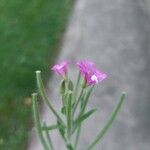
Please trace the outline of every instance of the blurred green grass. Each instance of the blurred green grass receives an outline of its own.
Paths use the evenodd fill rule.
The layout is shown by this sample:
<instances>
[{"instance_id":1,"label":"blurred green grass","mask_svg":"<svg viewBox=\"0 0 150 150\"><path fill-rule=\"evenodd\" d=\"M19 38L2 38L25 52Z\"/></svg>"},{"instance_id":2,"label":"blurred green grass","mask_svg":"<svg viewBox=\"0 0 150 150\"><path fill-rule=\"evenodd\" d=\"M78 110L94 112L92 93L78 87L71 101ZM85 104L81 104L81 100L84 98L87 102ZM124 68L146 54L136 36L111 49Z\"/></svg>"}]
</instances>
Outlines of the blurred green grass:
<instances>
[{"instance_id":1,"label":"blurred green grass","mask_svg":"<svg viewBox=\"0 0 150 150\"><path fill-rule=\"evenodd\" d=\"M11 0L0 0L0 149L5 150L19 150L24 149L27 142L28 133L27 130L31 127L32 121L31 117L32 117L30 101L30 95L35 89L35 75L34 71L38 69L42 70L45 81L50 74L49 67L54 61L58 52L58 47L68 19L72 6L72 0Z\"/></svg>"}]
</instances>

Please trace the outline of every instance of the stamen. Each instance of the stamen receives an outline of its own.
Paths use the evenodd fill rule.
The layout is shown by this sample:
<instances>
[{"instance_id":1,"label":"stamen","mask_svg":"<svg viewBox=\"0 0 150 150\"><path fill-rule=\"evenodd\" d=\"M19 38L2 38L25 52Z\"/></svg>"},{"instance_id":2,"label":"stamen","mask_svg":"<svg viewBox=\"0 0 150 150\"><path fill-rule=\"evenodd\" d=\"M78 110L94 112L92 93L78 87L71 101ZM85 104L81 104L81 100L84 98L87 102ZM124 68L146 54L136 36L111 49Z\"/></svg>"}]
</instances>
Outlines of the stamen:
<instances>
[{"instance_id":1,"label":"stamen","mask_svg":"<svg viewBox=\"0 0 150 150\"><path fill-rule=\"evenodd\" d=\"M96 82L97 83L98 83L98 79L96 75L92 75L91 78L91 80Z\"/></svg>"}]
</instances>

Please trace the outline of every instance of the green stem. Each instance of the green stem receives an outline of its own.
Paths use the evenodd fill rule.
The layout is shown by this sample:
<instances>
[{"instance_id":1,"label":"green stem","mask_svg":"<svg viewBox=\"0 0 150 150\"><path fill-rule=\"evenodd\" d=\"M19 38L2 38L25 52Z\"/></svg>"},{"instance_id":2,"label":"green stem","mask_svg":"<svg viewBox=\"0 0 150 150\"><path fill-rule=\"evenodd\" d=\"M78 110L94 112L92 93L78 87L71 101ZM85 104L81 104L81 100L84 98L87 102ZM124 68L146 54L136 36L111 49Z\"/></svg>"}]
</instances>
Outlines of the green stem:
<instances>
[{"instance_id":1,"label":"green stem","mask_svg":"<svg viewBox=\"0 0 150 150\"><path fill-rule=\"evenodd\" d=\"M81 124L79 124L77 131L76 137L75 140L75 147L74 145L75 149L76 150L78 145L81 129ZM77 102L80 103L78 101L81 101L80 100L83 94L84 88L82 88L80 95L78 100ZM80 111L81 113L82 106L80 106ZM77 103L77 105L78 105L78 104ZM75 109L76 109L76 108L75 107Z\"/></svg>"},{"instance_id":2,"label":"green stem","mask_svg":"<svg viewBox=\"0 0 150 150\"><path fill-rule=\"evenodd\" d=\"M59 125L52 125L50 126L45 126L47 127L43 126L42 129L43 130L52 130L60 128Z\"/></svg>"},{"instance_id":3,"label":"green stem","mask_svg":"<svg viewBox=\"0 0 150 150\"><path fill-rule=\"evenodd\" d=\"M43 83L41 77L41 71L36 71L37 87L38 85L39 92L42 97L44 101L47 105L50 110L51 110L58 120L64 127L65 125L63 121L53 107L49 101L45 91Z\"/></svg>"},{"instance_id":4,"label":"green stem","mask_svg":"<svg viewBox=\"0 0 150 150\"><path fill-rule=\"evenodd\" d=\"M111 126L119 111L121 107L125 97L125 93L122 93L122 94L116 105L116 106L113 111L110 117L106 123L103 128L93 141L88 147L86 150L91 150L99 141L105 134Z\"/></svg>"},{"instance_id":5,"label":"green stem","mask_svg":"<svg viewBox=\"0 0 150 150\"><path fill-rule=\"evenodd\" d=\"M74 92L73 97L74 95L73 99L73 103L77 102L76 101L76 99L78 92L78 88L80 81L81 76L79 72L77 79L77 82L76 83Z\"/></svg>"},{"instance_id":6,"label":"green stem","mask_svg":"<svg viewBox=\"0 0 150 150\"><path fill-rule=\"evenodd\" d=\"M67 107L66 111L67 110L66 114L67 122L67 132L69 142L71 139L72 123L72 92L69 93L68 91L67 96L67 105L66 109Z\"/></svg>"},{"instance_id":7,"label":"green stem","mask_svg":"<svg viewBox=\"0 0 150 150\"><path fill-rule=\"evenodd\" d=\"M81 127L81 123L78 127L76 136L75 141L75 147L74 145L75 149L76 150L78 145L80 135Z\"/></svg>"},{"instance_id":8,"label":"green stem","mask_svg":"<svg viewBox=\"0 0 150 150\"><path fill-rule=\"evenodd\" d=\"M79 115L79 117L82 116L85 111L87 104L89 100L89 98L94 88L94 86L92 86L87 93L86 98L85 96L84 102L81 108Z\"/></svg>"},{"instance_id":9,"label":"green stem","mask_svg":"<svg viewBox=\"0 0 150 150\"><path fill-rule=\"evenodd\" d=\"M71 146L70 140L69 142L67 138L66 138L64 129L63 128L63 132L61 128L59 128L59 132L61 136L62 140L63 140L65 145L68 150L74 150L72 144ZM58 124L59 124L59 123L58 122Z\"/></svg>"},{"instance_id":10,"label":"green stem","mask_svg":"<svg viewBox=\"0 0 150 150\"><path fill-rule=\"evenodd\" d=\"M78 99L73 108L73 115L74 115L77 107L80 101L83 94L84 88L82 88L79 96Z\"/></svg>"},{"instance_id":11,"label":"green stem","mask_svg":"<svg viewBox=\"0 0 150 150\"><path fill-rule=\"evenodd\" d=\"M49 131L47 130L45 130L45 132L47 139L49 143L49 145L51 149L49 150L54 150L54 148L51 138L49 134ZM44 125L43 125L46 129L47 127L47 126L45 122L44 121Z\"/></svg>"},{"instance_id":12,"label":"green stem","mask_svg":"<svg viewBox=\"0 0 150 150\"><path fill-rule=\"evenodd\" d=\"M41 125L40 120L38 107L37 100L37 93L33 93L32 96L33 111L35 125L37 133L43 146L45 150L49 150L49 148L46 142L42 133Z\"/></svg>"},{"instance_id":13,"label":"green stem","mask_svg":"<svg viewBox=\"0 0 150 150\"><path fill-rule=\"evenodd\" d=\"M71 142L67 140L65 136L64 136L60 133L61 136L64 142L67 149L70 150L74 150L74 149L71 143L69 143Z\"/></svg>"}]
</instances>

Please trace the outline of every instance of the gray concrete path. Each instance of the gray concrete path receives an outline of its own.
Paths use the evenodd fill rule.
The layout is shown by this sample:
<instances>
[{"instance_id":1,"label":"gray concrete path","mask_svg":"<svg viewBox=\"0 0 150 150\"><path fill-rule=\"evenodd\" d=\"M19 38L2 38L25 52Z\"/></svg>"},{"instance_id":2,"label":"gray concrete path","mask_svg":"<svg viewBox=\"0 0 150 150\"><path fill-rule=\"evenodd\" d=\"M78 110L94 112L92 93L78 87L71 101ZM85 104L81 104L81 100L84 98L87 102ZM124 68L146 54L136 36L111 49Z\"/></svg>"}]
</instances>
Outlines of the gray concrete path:
<instances>
[{"instance_id":1,"label":"gray concrete path","mask_svg":"<svg viewBox=\"0 0 150 150\"><path fill-rule=\"evenodd\" d=\"M105 71L108 75L108 79L104 82L98 85L92 96L89 106L91 108L98 107L98 110L93 117L86 122L83 128L79 150L82 150L96 134L103 125L103 123L109 115L117 99L120 95L122 91L126 91L127 95L126 100L120 113L109 132L97 146L95 150L150 150L150 19L148 14L147 5L144 0L78 0L75 5L75 9L65 36L60 55L57 61L65 60L69 60L72 64L81 59L86 59L94 61L101 70ZM59 109L60 107L60 100L59 100L57 87L59 83L60 79L58 76L53 76L50 80L48 86L48 92L54 106ZM55 133L52 133L53 141L55 142L56 150L65 150L60 140ZM37 141L34 134L33 139L28 150L42 150L41 146ZM44 108L42 116L43 120L50 122L54 119L52 116L48 114L47 110ZM71 65L70 70L70 74L73 80L75 79L76 69L75 67Z\"/></svg>"}]
</instances>

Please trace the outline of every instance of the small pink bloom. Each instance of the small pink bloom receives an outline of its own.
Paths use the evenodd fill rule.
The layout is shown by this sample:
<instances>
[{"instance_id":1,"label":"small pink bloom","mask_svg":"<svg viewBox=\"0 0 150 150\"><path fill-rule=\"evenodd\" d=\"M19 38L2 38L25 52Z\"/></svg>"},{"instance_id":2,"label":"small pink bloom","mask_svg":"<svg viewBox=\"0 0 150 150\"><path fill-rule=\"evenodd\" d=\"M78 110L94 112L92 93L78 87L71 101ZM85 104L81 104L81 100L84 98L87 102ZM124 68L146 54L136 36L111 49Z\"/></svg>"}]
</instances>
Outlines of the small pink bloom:
<instances>
[{"instance_id":1,"label":"small pink bloom","mask_svg":"<svg viewBox=\"0 0 150 150\"><path fill-rule=\"evenodd\" d=\"M89 61L79 61L78 63L77 61L77 65L79 68L80 72L83 76L87 85L94 85L100 82L106 78L107 76L106 74L98 70L93 62Z\"/></svg>"},{"instance_id":2,"label":"small pink bloom","mask_svg":"<svg viewBox=\"0 0 150 150\"><path fill-rule=\"evenodd\" d=\"M61 75L61 76L65 76L67 72L68 66L68 62L66 61L64 61L60 63L53 66L51 69L55 72Z\"/></svg>"}]
</instances>

